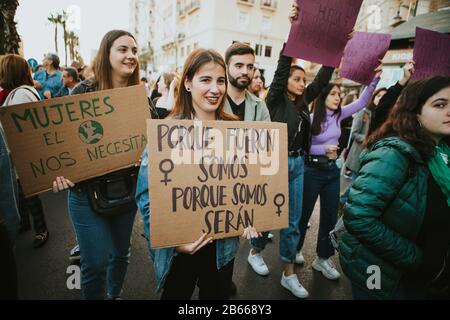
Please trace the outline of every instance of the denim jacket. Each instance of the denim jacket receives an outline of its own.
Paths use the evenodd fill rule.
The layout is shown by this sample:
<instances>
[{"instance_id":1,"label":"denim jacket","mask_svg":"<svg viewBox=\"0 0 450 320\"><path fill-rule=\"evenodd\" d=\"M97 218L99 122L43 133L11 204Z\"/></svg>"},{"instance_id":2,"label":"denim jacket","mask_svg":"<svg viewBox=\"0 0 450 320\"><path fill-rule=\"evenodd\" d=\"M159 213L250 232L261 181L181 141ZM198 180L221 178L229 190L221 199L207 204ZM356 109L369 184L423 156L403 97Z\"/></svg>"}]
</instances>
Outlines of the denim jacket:
<instances>
[{"instance_id":1,"label":"denim jacket","mask_svg":"<svg viewBox=\"0 0 450 320\"><path fill-rule=\"evenodd\" d=\"M14 241L17 234L20 220L17 204L17 195L18 189L16 177L13 165L12 164L3 129L0 123L0 223L4 223L8 231L12 243Z\"/></svg>"},{"instance_id":2,"label":"denim jacket","mask_svg":"<svg viewBox=\"0 0 450 320\"><path fill-rule=\"evenodd\" d=\"M157 286L156 290L158 291L162 289L166 278L169 272L173 258L177 253L174 248L152 249L150 241L150 201L148 187L148 151L146 148L141 157L141 165L137 182L136 201L143 219L144 225L144 232L149 244L151 258L152 258L156 276ZM232 260L234 259L239 247L239 238L236 237L231 238L216 240L216 264L218 269L222 268Z\"/></svg>"},{"instance_id":3,"label":"denim jacket","mask_svg":"<svg viewBox=\"0 0 450 320\"><path fill-rule=\"evenodd\" d=\"M41 98L41 99L45 99L44 92L49 91L51 92L52 97L55 97L63 85L62 80L62 72L60 71L56 71L52 74L50 75L49 76L45 70L41 70L37 72L34 75L33 79L40 82L42 84L43 88L39 89L38 92Z\"/></svg>"}]
</instances>

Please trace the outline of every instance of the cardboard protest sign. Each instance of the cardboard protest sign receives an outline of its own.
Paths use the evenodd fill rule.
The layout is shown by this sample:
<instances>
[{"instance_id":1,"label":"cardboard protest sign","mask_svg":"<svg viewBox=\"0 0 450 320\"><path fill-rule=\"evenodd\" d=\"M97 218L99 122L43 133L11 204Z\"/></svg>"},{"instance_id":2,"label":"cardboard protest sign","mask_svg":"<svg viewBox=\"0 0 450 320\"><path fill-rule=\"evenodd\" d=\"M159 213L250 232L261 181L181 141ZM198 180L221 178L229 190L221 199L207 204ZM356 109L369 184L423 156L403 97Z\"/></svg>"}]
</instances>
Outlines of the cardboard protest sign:
<instances>
[{"instance_id":1,"label":"cardboard protest sign","mask_svg":"<svg viewBox=\"0 0 450 320\"><path fill-rule=\"evenodd\" d=\"M369 85L374 77L374 69L380 64L379 60L383 59L390 45L391 38L391 34L357 32L347 44L344 53L342 67L340 73L342 77L355 81L362 84Z\"/></svg>"},{"instance_id":2,"label":"cardboard protest sign","mask_svg":"<svg viewBox=\"0 0 450 320\"><path fill-rule=\"evenodd\" d=\"M148 105L144 86L134 86L125 88L103 91L5 107L5 112L0 113L0 119L5 131L13 160L26 196L37 194L51 189L53 180L58 176L64 176L72 181L77 182L133 165L137 162L146 144L146 120L149 116Z\"/></svg>"},{"instance_id":3,"label":"cardboard protest sign","mask_svg":"<svg viewBox=\"0 0 450 320\"><path fill-rule=\"evenodd\" d=\"M339 66L348 37L354 26L363 0L298 0L299 10L299 15L297 20L292 23L291 30L284 54L288 56L299 58L322 64L328 66L338 67Z\"/></svg>"},{"instance_id":4,"label":"cardboard protest sign","mask_svg":"<svg viewBox=\"0 0 450 320\"><path fill-rule=\"evenodd\" d=\"M172 247L193 242L199 238L203 231L218 239L241 235L245 227L252 225L258 232L286 228L288 224L289 198L288 185L287 136L287 124L275 123L213 121L168 120L154 120L147 122L148 127L149 181L151 244L152 248Z\"/></svg>"},{"instance_id":5,"label":"cardboard protest sign","mask_svg":"<svg viewBox=\"0 0 450 320\"><path fill-rule=\"evenodd\" d=\"M416 37L414 46L413 59L415 62L415 72L412 78L414 80L418 80L437 75L450 76L450 35L445 34L421 28L416 28Z\"/></svg>"}]
</instances>

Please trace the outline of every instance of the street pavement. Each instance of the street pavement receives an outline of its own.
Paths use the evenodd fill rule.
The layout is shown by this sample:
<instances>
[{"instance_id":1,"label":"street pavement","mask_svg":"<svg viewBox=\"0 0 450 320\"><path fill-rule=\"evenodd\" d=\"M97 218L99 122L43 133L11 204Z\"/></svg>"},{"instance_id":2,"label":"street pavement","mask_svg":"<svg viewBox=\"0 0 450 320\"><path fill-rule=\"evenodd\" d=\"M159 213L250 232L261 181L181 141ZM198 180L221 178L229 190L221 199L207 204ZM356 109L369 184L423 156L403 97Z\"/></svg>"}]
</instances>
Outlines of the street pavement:
<instances>
[{"instance_id":1,"label":"street pavement","mask_svg":"<svg viewBox=\"0 0 450 320\"><path fill-rule=\"evenodd\" d=\"M76 243L72 226L67 211L67 193L56 194L46 193L41 195L50 234L48 242L41 248L33 249L32 244L34 232L28 231L19 235L15 248L19 282L19 299L65 300L80 299L80 290L67 288L67 269L70 264L69 259L69 252ZM261 277L255 273L247 262L247 257L250 249L248 241L241 240L241 246L235 261L234 274L233 278L237 288L237 295L231 298L238 300L291 300L298 299L280 285L282 265L278 255L279 249L279 232L276 230L274 239L266 248L263 253L264 258L270 270L270 274L266 277ZM155 291L155 282L153 268L149 258L146 242L142 235L143 225L139 214L137 214L132 235L132 251L128 270L124 285L122 298L140 300L159 299L159 295ZM310 293L310 299L327 299L338 300L351 299L351 288L349 282L341 272L342 277L337 281L331 281L326 279L318 272L310 268L315 256L316 241L319 222L319 210L318 203L311 219L312 225L308 232L303 252L307 263L302 267L297 267L297 273L302 284ZM337 254L333 259L340 270ZM197 291L192 298L197 299Z\"/></svg>"}]
</instances>

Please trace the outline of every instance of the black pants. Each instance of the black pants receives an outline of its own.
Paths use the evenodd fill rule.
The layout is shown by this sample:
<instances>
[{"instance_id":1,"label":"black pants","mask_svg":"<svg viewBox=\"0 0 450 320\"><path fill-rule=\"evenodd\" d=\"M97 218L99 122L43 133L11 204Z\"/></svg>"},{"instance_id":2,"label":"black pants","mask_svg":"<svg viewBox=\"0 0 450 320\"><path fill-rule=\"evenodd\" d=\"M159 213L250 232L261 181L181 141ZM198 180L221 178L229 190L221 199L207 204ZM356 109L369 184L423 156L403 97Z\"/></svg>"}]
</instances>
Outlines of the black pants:
<instances>
[{"instance_id":1,"label":"black pants","mask_svg":"<svg viewBox=\"0 0 450 320\"><path fill-rule=\"evenodd\" d=\"M29 198L25 198L24 193L19 180L19 211L21 219L21 228L25 229L29 229L30 223L30 215L32 216L34 229L36 233L42 233L47 231L47 227L44 214L42 203L39 196L34 196Z\"/></svg>"},{"instance_id":2,"label":"black pants","mask_svg":"<svg viewBox=\"0 0 450 320\"><path fill-rule=\"evenodd\" d=\"M17 273L15 259L12 244L6 227L1 220L0 223L0 300L9 300L18 299Z\"/></svg>"},{"instance_id":3,"label":"black pants","mask_svg":"<svg viewBox=\"0 0 450 320\"><path fill-rule=\"evenodd\" d=\"M179 254L175 257L165 283L163 292L161 298L163 300L190 300L197 283L199 287L199 300L228 300L229 298L232 281L232 277L234 265L234 259L218 271L216 264L216 245L214 241L213 243L204 247L193 255Z\"/></svg>"}]
</instances>

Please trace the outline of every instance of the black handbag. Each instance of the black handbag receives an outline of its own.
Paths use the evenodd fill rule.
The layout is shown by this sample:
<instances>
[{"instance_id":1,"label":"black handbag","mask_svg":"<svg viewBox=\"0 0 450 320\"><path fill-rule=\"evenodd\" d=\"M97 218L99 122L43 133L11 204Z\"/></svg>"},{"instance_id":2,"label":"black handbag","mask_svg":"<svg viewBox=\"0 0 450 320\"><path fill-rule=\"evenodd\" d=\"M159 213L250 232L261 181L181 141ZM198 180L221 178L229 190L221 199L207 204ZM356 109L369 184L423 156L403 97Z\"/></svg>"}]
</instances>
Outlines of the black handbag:
<instances>
[{"instance_id":1,"label":"black handbag","mask_svg":"<svg viewBox=\"0 0 450 320\"><path fill-rule=\"evenodd\" d=\"M93 211L102 216L107 217L113 217L121 214L125 214L136 211L137 207L135 199L136 184L137 184L138 167L134 167L125 169L90 180L85 183L85 189L88 196L89 202Z\"/></svg>"}]
</instances>

